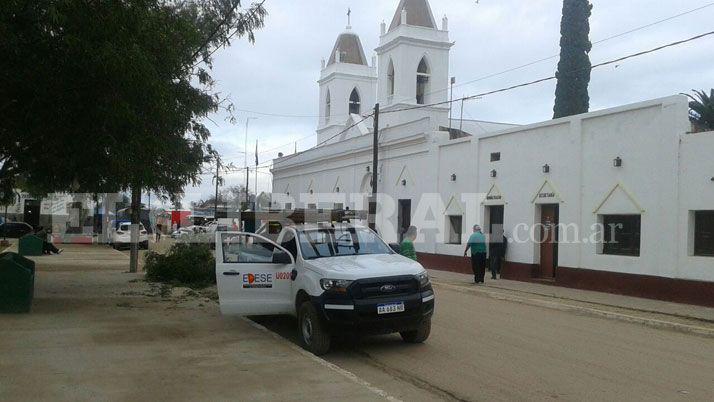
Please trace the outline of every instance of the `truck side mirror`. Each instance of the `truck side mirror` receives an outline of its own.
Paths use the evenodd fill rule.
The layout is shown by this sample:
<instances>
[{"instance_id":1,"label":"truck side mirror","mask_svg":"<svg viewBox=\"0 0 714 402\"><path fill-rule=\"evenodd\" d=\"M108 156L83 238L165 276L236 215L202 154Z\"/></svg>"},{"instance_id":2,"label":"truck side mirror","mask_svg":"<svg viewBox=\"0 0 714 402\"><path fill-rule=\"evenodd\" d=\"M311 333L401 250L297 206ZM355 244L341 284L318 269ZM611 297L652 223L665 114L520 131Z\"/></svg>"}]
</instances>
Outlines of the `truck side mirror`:
<instances>
[{"instance_id":1,"label":"truck side mirror","mask_svg":"<svg viewBox=\"0 0 714 402\"><path fill-rule=\"evenodd\" d=\"M273 255L273 263L276 264L280 264L285 265L292 264L293 261L288 253L281 251L276 251Z\"/></svg>"},{"instance_id":2,"label":"truck side mirror","mask_svg":"<svg viewBox=\"0 0 714 402\"><path fill-rule=\"evenodd\" d=\"M399 244L395 243L390 243L389 246L395 253L400 254L401 254L401 247Z\"/></svg>"}]
</instances>

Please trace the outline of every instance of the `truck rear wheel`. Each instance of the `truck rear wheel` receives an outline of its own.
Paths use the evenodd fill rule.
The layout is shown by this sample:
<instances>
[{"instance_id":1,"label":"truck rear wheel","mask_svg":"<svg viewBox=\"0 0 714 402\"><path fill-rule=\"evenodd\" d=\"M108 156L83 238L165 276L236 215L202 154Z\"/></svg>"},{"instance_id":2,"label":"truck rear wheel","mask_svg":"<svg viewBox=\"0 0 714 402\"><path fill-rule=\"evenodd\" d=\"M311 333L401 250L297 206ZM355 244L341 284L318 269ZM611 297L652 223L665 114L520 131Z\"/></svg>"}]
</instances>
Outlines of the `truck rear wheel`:
<instances>
[{"instance_id":1,"label":"truck rear wheel","mask_svg":"<svg viewBox=\"0 0 714 402\"><path fill-rule=\"evenodd\" d=\"M303 347L312 353L318 356L323 355L329 352L331 344L331 337L314 307L311 302L307 301L302 303L298 311L298 317L299 329Z\"/></svg>"},{"instance_id":2,"label":"truck rear wheel","mask_svg":"<svg viewBox=\"0 0 714 402\"><path fill-rule=\"evenodd\" d=\"M408 343L422 343L426 341L430 336L431 324L431 319L429 318L421 323L417 330L409 331L399 332L403 340Z\"/></svg>"}]
</instances>

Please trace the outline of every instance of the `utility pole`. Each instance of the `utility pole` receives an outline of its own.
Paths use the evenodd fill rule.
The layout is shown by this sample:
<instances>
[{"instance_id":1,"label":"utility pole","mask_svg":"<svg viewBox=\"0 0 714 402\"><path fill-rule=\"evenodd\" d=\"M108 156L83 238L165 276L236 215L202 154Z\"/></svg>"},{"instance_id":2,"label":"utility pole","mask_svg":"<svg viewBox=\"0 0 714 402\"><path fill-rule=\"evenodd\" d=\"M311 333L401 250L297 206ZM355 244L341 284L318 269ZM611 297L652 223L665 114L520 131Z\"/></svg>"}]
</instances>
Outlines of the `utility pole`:
<instances>
[{"instance_id":1,"label":"utility pole","mask_svg":"<svg viewBox=\"0 0 714 402\"><path fill-rule=\"evenodd\" d=\"M214 218L217 222L218 218L218 201L219 193L220 175L220 171L221 165L220 156L216 153L216 164L215 187L214 210Z\"/></svg>"},{"instance_id":2,"label":"utility pole","mask_svg":"<svg viewBox=\"0 0 714 402\"><path fill-rule=\"evenodd\" d=\"M247 152L248 140L248 132L249 124L250 120L257 120L257 117L246 117L245 139L245 143L244 150L245 154L244 163L244 167L246 171L246 184L245 188L246 202L246 211L249 206L249 169L247 161L247 157L248 151Z\"/></svg>"},{"instance_id":3,"label":"utility pole","mask_svg":"<svg viewBox=\"0 0 714 402\"><path fill-rule=\"evenodd\" d=\"M259 164L258 149L258 139L256 138L255 160L255 173L256 177L255 178L255 193L254 193L256 198L255 201L255 205L256 203L254 210L257 211L258 209L258 178L258 168Z\"/></svg>"},{"instance_id":4,"label":"utility pole","mask_svg":"<svg viewBox=\"0 0 714 402\"><path fill-rule=\"evenodd\" d=\"M376 231L377 193L378 195L378 160L379 148L378 150L379 142L379 118L380 106L378 102L374 109L373 150L372 177L372 194L370 198L368 215L368 224L371 229Z\"/></svg>"},{"instance_id":5,"label":"utility pole","mask_svg":"<svg viewBox=\"0 0 714 402\"><path fill-rule=\"evenodd\" d=\"M130 237L130 266L129 273L137 273L139 266L139 235L141 212L141 186L136 181L131 189L131 214Z\"/></svg>"},{"instance_id":6,"label":"utility pole","mask_svg":"<svg viewBox=\"0 0 714 402\"><path fill-rule=\"evenodd\" d=\"M454 85L456 81L456 77L451 77L450 82L450 92L449 113L449 133L451 136L452 124L452 118L453 98L453 85Z\"/></svg>"},{"instance_id":7,"label":"utility pole","mask_svg":"<svg viewBox=\"0 0 714 402\"><path fill-rule=\"evenodd\" d=\"M464 104L464 100L462 97L461 102L461 108L460 121L460 125L459 130L462 131L463 131L463 116Z\"/></svg>"}]
</instances>

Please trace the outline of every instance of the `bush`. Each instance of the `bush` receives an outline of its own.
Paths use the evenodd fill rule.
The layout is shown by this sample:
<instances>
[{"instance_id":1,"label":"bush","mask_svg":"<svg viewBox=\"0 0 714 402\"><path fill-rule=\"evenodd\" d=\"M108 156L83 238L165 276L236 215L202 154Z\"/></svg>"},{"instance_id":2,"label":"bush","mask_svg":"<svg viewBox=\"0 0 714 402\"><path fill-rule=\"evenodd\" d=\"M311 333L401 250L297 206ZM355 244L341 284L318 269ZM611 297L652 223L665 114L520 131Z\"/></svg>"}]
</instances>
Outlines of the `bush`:
<instances>
[{"instance_id":1,"label":"bush","mask_svg":"<svg viewBox=\"0 0 714 402\"><path fill-rule=\"evenodd\" d=\"M166 254L151 252L146 255L145 260L146 276L147 280L197 288L209 286L216 283L215 270L215 260L214 255L207 244L185 243L175 243Z\"/></svg>"}]
</instances>

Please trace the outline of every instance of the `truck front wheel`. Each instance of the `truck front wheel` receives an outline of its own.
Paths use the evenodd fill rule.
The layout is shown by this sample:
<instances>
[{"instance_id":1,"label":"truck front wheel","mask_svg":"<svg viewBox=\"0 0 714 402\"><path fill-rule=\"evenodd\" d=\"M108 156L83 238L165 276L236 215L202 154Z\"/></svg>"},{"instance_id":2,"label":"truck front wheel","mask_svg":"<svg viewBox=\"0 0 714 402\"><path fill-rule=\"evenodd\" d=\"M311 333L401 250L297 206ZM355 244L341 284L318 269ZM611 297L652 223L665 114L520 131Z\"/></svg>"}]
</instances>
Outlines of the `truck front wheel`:
<instances>
[{"instance_id":1,"label":"truck front wheel","mask_svg":"<svg viewBox=\"0 0 714 402\"><path fill-rule=\"evenodd\" d=\"M399 332L403 340L408 343L422 343L426 341L430 336L431 324L431 319L429 318L421 323L417 329L412 331Z\"/></svg>"},{"instance_id":2,"label":"truck front wheel","mask_svg":"<svg viewBox=\"0 0 714 402\"><path fill-rule=\"evenodd\" d=\"M323 355L329 352L331 343L331 337L326 329L315 308L311 302L307 301L300 306L298 313L298 317L299 329L303 347L307 350L318 356Z\"/></svg>"}]
</instances>

